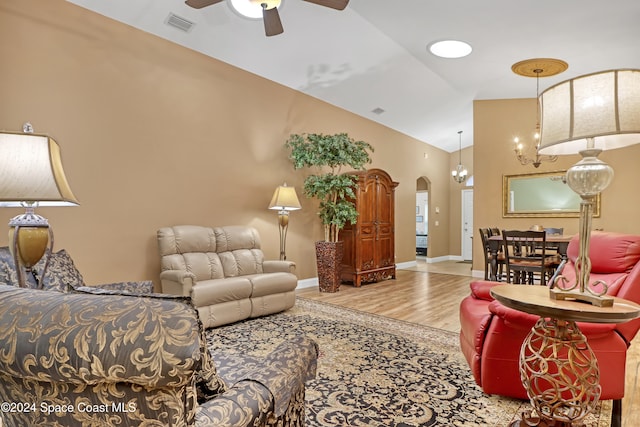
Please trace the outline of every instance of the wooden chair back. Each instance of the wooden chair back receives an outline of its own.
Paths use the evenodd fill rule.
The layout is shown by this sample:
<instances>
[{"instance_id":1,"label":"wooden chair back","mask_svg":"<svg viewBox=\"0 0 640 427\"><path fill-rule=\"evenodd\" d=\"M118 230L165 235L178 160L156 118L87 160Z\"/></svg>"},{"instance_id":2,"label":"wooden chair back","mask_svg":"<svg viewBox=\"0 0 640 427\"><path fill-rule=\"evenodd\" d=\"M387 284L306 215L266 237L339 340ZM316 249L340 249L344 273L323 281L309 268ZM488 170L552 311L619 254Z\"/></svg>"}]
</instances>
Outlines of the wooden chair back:
<instances>
[{"instance_id":1,"label":"wooden chair back","mask_svg":"<svg viewBox=\"0 0 640 427\"><path fill-rule=\"evenodd\" d=\"M503 230L502 232L505 255L506 274L508 283L525 284L534 284L536 280L543 285L547 283L547 279L551 277L557 265L557 257L546 255L546 234L544 231L520 230Z\"/></svg>"}]
</instances>

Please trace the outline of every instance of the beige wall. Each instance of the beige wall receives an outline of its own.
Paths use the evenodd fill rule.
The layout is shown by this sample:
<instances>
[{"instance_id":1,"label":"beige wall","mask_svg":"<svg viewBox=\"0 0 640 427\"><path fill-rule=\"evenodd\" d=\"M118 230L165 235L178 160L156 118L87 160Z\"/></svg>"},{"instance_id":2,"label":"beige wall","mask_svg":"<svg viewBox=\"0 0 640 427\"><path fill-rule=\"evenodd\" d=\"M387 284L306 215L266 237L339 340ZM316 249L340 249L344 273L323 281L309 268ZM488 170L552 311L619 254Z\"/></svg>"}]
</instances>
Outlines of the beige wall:
<instances>
[{"instance_id":1,"label":"beige wall","mask_svg":"<svg viewBox=\"0 0 640 427\"><path fill-rule=\"evenodd\" d=\"M3 0L0 4L0 57L4 58L0 73L0 129L17 132L25 121L30 121L37 132L51 134L60 144L67 177L81 207L39 209L49 219L55 231L55 249L68 249L88 283L149 279L158 283L159 263L155 237L158 227L184 223L208 225L249 224L259 229L267 257L278 257L278 232L275 212L266 209L275 187L285 181L297 187L303 209L292 214L287 245L288 258L297 262L300 279L316 276L313 242L322 238L322 229L314 210L315 203L299 193L305 172L293 170L283 146L290 132L347 132L355 138L366 140L375 147L372 167L383 168L399 183L396 195L396 262L415 260L415 180L423 175L432 182L431 205L440 207L441 226L430 228L430 256L449 255L449 220L452 185L449 171L452 162L448 153L302 94L60 0ZM0 223L21 212L17 209L1 209ZM1 233L0 244L7 245L5 233Z\"/></svg>"},{"instance_id":2,"label":"beige wall","mask_svg":"<svg viewBox=\"0 0 640 427\"><path fill-rule=\"evenodd\" d=\"M479 227L498 227L502 229L526 229L535 224L551 227L564 227L565 233L573 234L578 232L578 218L502 218L502 176L506 175L561 170L566 170L580 159L580 155L562 156L554 163L543 163L537 170L531 165L523 166L516 160L513 150L513 137L519 134L523 138L522 129L535 129L536 106L535 99L514 99L510 100L474 101L474 139L473 162L475 166L474 199L474 270L482 270L483 257L477 231ZM610 231L640 234L640 205L637 187L640 180L640 169L637 164L640 157L640 144L634 146L602 153L599 158L608 163L614 168L615 176L611 185L601 195L601 217L593 219L593 227Z\"/></svg>"}]
</instances>

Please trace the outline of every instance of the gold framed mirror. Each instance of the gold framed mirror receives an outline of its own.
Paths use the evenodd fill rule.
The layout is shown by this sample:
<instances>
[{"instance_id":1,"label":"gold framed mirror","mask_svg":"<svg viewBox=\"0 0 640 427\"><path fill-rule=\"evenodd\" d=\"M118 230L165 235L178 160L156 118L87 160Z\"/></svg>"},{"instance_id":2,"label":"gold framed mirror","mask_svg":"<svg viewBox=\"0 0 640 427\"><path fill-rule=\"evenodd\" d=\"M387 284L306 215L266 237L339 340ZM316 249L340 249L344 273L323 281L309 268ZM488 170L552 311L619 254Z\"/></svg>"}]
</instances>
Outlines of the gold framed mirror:
<instances>
[{"instance_id":1,"label":"gold framed mirror","mask_svg":"<svg viewBox=\"0 0 640 427\"><path fill-rule=\"evenodd\" d=\"M579 217L581 197L571 189L565 182L565 171L548 172L512 175L503 175L503 217ZM594 208L594 217L600 217L600 195L598 195Z\"/></svg>"}]
</instances>

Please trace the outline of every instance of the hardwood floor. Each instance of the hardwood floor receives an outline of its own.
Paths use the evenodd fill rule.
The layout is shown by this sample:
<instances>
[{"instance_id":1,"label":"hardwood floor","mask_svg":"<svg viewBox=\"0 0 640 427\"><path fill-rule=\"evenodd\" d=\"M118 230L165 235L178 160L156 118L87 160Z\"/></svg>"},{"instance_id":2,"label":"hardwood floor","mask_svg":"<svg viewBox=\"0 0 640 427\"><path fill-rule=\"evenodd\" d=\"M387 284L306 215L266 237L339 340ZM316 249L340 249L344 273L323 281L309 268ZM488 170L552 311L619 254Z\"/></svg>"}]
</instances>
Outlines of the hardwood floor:
<instances>
[{"instance_id":1,"label":"hardwood floor","mask_svg":"<svg viewBox=\"0 0 640 427\"><path fill-rule=\"evenodd\" d=\"M343 284L338 293L320 293L316 288L304 289L297 292L299 296L371 313L459 333L460 324L458 316L458 308L461 300L468 295L470 276L446 274L416 270L397 270L397 279L364 285L359 288Z\"/></svg>"},{"instance_id":2,"label":"hardwood floor","mask_svg":"<svg viewBox=\"0 0 640 427\"><path fill-rule=\"evenodd\" d=\"M459 302L469 294L469 284L472 279L470 264L452 261L428 264L423 260L418 260L418 266L409 269L398 270L396 279L366 285L356 288L350 285L341 285L339 293L320 293L316 287L298 290L296 294L302 297L401 320L458 333L460 328L459 315ZM623 427L636 426L640 416L640 333L633 341L627 355L625 397L623 401Z\"/></svg>"}]
</instances>

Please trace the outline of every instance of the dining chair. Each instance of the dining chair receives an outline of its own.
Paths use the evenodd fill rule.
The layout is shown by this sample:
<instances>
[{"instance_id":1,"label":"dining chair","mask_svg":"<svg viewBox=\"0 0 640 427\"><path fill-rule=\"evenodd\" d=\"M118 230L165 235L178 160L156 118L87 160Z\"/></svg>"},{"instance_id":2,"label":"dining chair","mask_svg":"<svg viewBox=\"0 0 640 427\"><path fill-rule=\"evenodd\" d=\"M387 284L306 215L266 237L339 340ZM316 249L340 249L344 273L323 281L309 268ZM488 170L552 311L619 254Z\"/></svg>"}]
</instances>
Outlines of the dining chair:
<instances>
[{"instance_id":1,"label":"dining chair","mask_svg":"<svg viewBox=\"0 0 640 427\"><path fill-rule=\"evenodd\" d=\"M522 284L535 284L536 279L541 284L546 284L547 280L552 277L558 262L558 255L548 255L546 251L546 234L544 231L520 230L502 230L505 259L506 275L508 283Z\"/></svg>"},{"instance_id":2,"label":"dining chair","mask_svg":"<svg viewBox=\"0 0 640 427\"><path fill-rule=\"evenodd\" d=\"M484 276L485 280L489 280L492 261L493 259L488 242L489 237L492 236L491 229L487 228L479 228L479 232L481 237L481 241L483 246L484 258ZM497 271L496 275L498 281L501 281L504 269L505 261L504 252L501 248L497 253L496 259Z\"/></svg>"}]
</instances>

